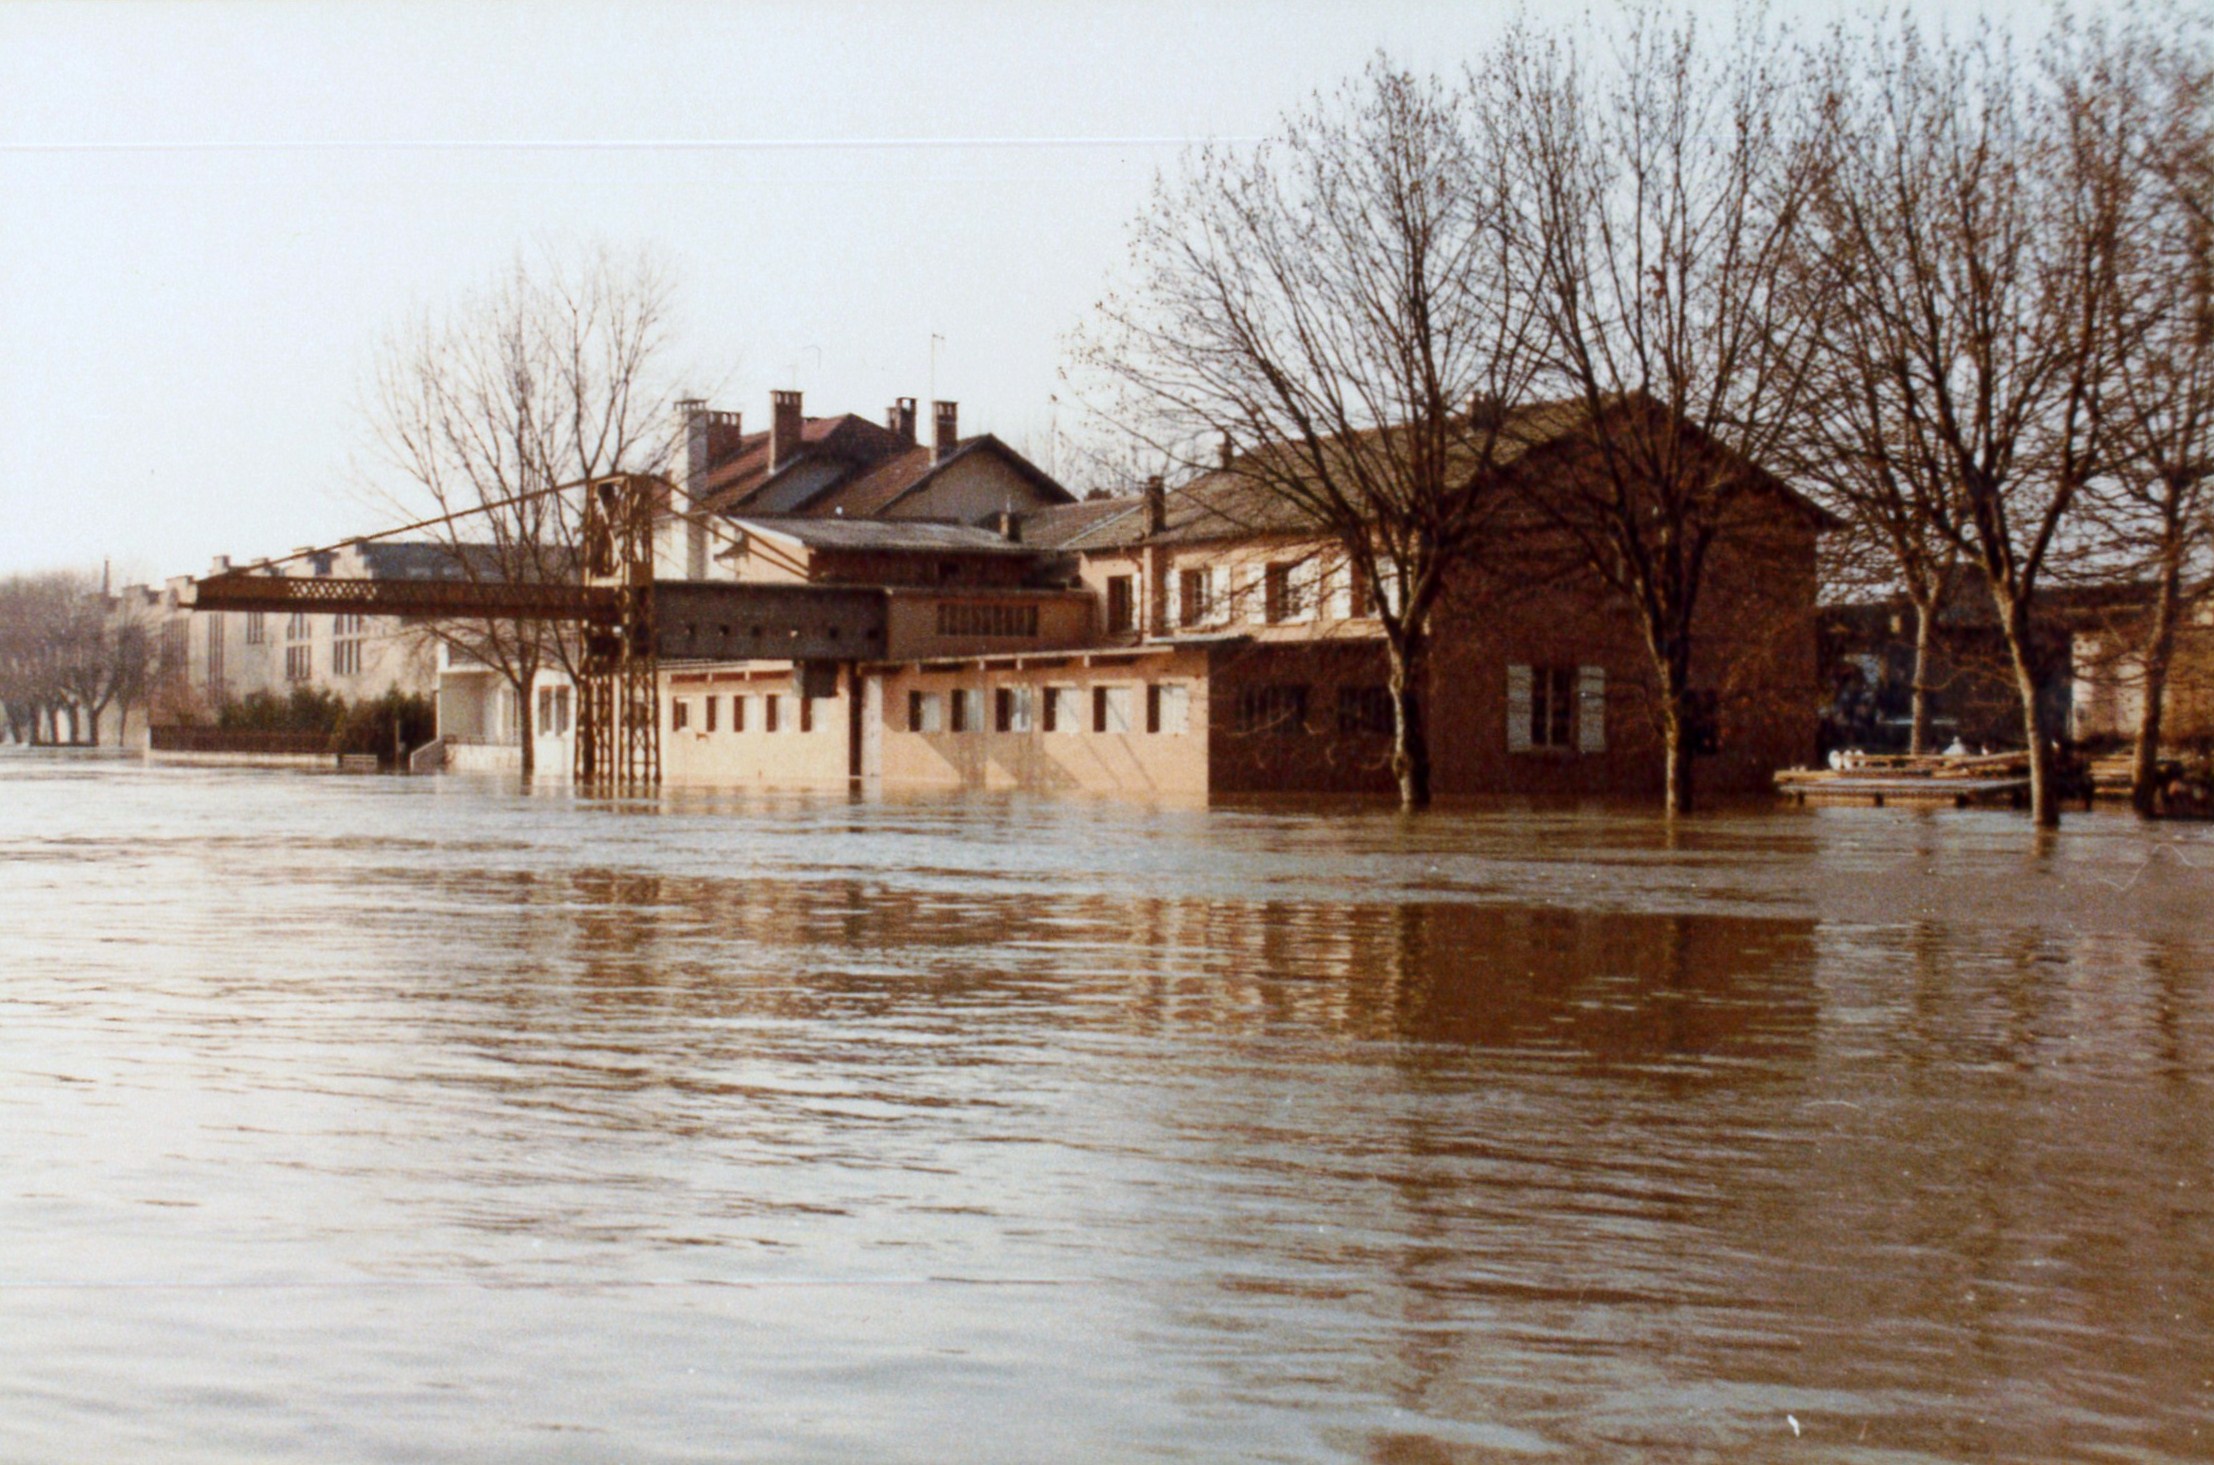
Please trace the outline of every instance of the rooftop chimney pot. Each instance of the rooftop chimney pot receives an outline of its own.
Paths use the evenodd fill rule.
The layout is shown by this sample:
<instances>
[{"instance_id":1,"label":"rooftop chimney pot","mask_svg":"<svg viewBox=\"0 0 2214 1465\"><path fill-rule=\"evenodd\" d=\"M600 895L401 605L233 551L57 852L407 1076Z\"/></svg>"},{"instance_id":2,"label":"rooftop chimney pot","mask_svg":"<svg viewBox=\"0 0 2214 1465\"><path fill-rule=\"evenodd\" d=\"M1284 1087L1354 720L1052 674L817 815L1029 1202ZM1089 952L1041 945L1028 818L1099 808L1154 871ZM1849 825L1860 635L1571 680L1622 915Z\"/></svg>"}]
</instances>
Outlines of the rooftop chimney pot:
<instances>
[{"instance_id":1,"label":"rooftop chimney pot","mask_svg":"<svg viewBox=\"0 0 2214 1465\"><path fill-rule=\"evenodd\" d=\"M1158 535L1165 531L1166 525L1165 498L1163 479L1159 474L1147 477L1143 497L1146 532L1148 536Z\"/></svg>"},{"instance_id":2,"label":"rooftop chimney pot","mask_svg":"<svg viewBox=\"0 0 2214 1465\"><path fill-rule=\"evenodd\" d=\"M1232 465L1235 451L1233 440L1230 434L1226 432L1221 435L1218 452L1219 456L1219 467L1226 472Z\"/></svg>"},{"instance_id":3,"label":"rooftop chimney pot","mask_svg":"<svg viewBox=\"0 0 2214 1465\"><path fill-rule=\"evenodd\" d=\"M797 390L773 390L771 394L772 417L769 450L769 471L775 472L797 454L801 441L803 421L801 392Z\"/></svg>"},{"instance_id":4,"label":"rooftop chimney pot","mask_svg":"<svg viewBox=\"0 0 2214 1465\"><path fill-rule=\"evenodd\" d=\"M957 402L940 400L934 402L934 438L935 460L941 462L950 456L958 445Z\"/></svg>"}]
</instances>

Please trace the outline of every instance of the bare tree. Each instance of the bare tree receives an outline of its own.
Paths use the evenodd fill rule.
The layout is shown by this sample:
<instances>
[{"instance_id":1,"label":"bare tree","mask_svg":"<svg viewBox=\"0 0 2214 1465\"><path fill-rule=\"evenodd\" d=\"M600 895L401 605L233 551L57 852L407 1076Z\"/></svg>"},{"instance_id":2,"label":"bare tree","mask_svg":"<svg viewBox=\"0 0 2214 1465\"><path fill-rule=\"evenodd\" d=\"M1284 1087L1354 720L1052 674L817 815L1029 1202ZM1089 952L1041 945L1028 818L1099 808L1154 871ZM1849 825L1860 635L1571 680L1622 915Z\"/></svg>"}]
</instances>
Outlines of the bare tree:
<instances>
[{"instance_id":1,"label":"bare tree","mask_svg":"<svg viewBox=\"0 0 2214 1465\"><path fill-rule=\"evenodd\" d=\"M56 632L64 621L68 589L67 576L52 574L17 574L0 581L0 699L12 737L18 742L37 746L59 736L55 714L63 699Z\"/></svg>"},{"instance_id":2,"label":"bare tree","mask_svg":"<svg viewBox=\"0 0 2214 1465\"><path fill-rule=\"evenodd\" d=\"M2030 756L2032 815L2045 826L2058 823L2055 735L2039 691L2051 671L2052 639L2040 598L2056 556L2065 557L2104 451L2100 392L2117 347L2111 278L2120 221L2112 151L2119 143L2102 102L2134 81L2103 74L2063 28L2039 67L2022 66L2006 38L1987 32L1965 47L1932 46L1907 22L1866 37L1839 39L1825 62L1829 159L1819 250L1838 264L1839 306L1826 318L1854 324L1833 355L1886 414L1887 445L1930 528L1957 548L1988 590L2010 660Z\"/></svg>"},{"instance_id":3,"label":"bare tree","mask_svg":"<svg viewBox=\"0 0 2214 1465\"><path fill-rule=\"evenodd\" d=\"M1628 605L1650 656L1652 711L1665 747L1667 809L1677 814L1693 805L1692 750L1706 716L1691 687L1697 617L1710 559L1719 545L1750 543L1776 522L1780 485L1757 465L1777 460L1809 394L1817 312L1793 266L1799 233L1820 177L1810 116L1770 34L1747 28L1717 47L1702 41L1691 21L1651 9L1630 12L1618 51L1604 58L1573 38L1517 38L1499 106L1513 122L1517 190L1533 216L1529 240L1550 368L1583 406L1586 470L1531 482L1530 506L1579 549L1588 567Z\"/></svg>"},{"instance_id":4,"label":"bare tree","mask_svg":"<svg viewBox=\"0 0 2214 1465\"><path fill-rule=\"evenodd\" d=\"M423 318L389 339L377 363L369 415L377 447L405 486L388 496L405 512L450 516L432 532L449 548L458 575L470 581L559 582L579 573L582 481L619 472L657 473L673 448L672 396L660 373L674 286L669 271L650 255L620 256L603 247L574 257L519 259L493 287L441 316ZM542 621L491 619L438 624L432 632L451 651L495 669L517 698L523 776L535 773L532 686L541 668L557 667L576 677L581 648L562 628Z\"/></svg>"},{"instance_id":5,"label":"bare tree","mask_svg":"<svg viewBox=\"0 0 2214 1465\"><path fill-rule=\"evenodd\" d=\"M1956 585L1962 557L1957 543L1938 530L1948 498L1948 477L1914 455L1891 373L1879 365L1885 344L1849 306L1860 283L1850 277L1863 263L1852 254L1832 255L1821 246L1836 230L1817 225L1804 240L1800 258L1805 299L1824 313L1812 390L1786 447L1788 465L1837 515L1844 528L1831 552L1859 587L1903 592L1915 615L1909 714L1909 752L1930 751L1938 621Z\"/></svg>"},{"instance_id":6,"label":"bare tree","mask_svg":"<svg viewBox=\"0 0 2214 1465\"><path fill-rule=\"evenodd\" d=\"M2214 224L2202 201L2214 193L2214 61L2202 45L2150 31L2141 20L2105 40L2106 71L2129 78L2124 95L2092 104L2112 108L2125 145L2111 154L2125 173L2118 182L2133 216L2113 279L2114 305L2126 349L2116 352L2112 386L2100 401L2111 423L2115 470L2107 481L2107 504L2129 563L2152 582L2152 605L2138 623L2132 658L2142 697L2133 750L2132 801L2140 813L2153 813L2158 799L2158 763L2178 629L2195 600L2206 597L2214 545Z\"/></svg>"},{"instance_id":7,"label":"bare tree","mask_svg":"<svg viewBox=\"0 0 2214 1465\"><path fill-rule=\"evenodd\" d=\"M99 744L103 717L113 707L127 713L128 706L145 697L156 649L129 596L110 596L90 574L63 571L10 576L0 582L0 711L10 736L19 743L61 743L66 718L69 744Z\"/></svg>"},{"instance_id":8,"label":"bare tree","mask_svg":"<svg viewBox=\"0 0 2214 1465\"><path fill-rule=\"evenodd\" d=\"M1286 117L1276 135L1253 152L1204 148L1163 181L1134 228L1128 286L1106 297L1077 347L1080 366L1101 386L1092 408L1189 469L1211 469L1251 495L1265 521L1312 535L1376 594L1394 710L1393 773L1405 808L1430 802L1430 753L1420 694L1430 663L1432 616L1451 576L1484 546L1500 499L1496 466L1510 449L1508 407L1527 396L1536 369L1530 296L1512 276L1519 255L1510 175L1488 110L1440 81L1405 73L1380 57L1356 80ZM1243 444L1242 452L1215 457L1222 442Z\"/></svg>"}]
</instances>

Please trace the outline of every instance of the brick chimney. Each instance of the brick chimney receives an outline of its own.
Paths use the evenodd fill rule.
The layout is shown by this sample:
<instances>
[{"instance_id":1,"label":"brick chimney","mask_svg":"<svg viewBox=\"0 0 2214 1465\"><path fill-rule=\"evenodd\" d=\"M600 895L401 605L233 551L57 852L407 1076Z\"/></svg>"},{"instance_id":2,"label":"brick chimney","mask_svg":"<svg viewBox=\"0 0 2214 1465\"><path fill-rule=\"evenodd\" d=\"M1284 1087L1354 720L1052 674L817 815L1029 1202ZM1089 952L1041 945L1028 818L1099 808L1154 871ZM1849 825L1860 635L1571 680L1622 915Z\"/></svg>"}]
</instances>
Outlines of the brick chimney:
<instances>
[{"instance_id":1,"label":"brick chimney","mask_svg":"<svg viewBox=\"0 0 2214 1465\"><path fill-rule=\"evenodd\" d=\"M902 397L897 399L887 413L886 427L911 445L916 442L917 422L917 409L916 398Z\"/></svg>"},{"instance_id":2,"label":"brick chimney","mask_svg":"<svg viewBox=\"0 0 2214 1465\"><path fill-rule=\"evenodd\" d=\"M952 454L958 445L957 403L950 401L934 401L934 439L935 461L942 462Z\"/></svg>"},{"instance_id":3,"label":"brick chimney","mask_svg":"<svg viewBox=\"0 0 2214 1465\"><path fill-rule=\"evenodd\" d=\"M1165 495L1162 476L1154 475L1147 478L1143 495L1145 529L1148 536L1158 535L1164 532L1166 527Z\"/></svg>"},{"instance_id":4,"label":"brick chimney","mask_svg":"<svg viewBox=\"0 0 2214 1465\"><path fill-rule=\"evenodd\" d=\"M1218 452L1220 469L1227 471L1232 466L1235 452L1232 436L1226 432L1221 435Z\"/></svg>"},{"instance_id":5,"label":"brick chimney","mask_svg":"<svg viewBox=\"0 0 2214 1465\"><path fill-rule=\"evenodd\" d=\"M741 413L709 409L704 399L686 398L676 404L682 419L684 438L682 486L694 496L704 492L707 475L737 452L742 436L742 418Z\"/></svg>"},{"instance_id":6,"label":"brick chimney","mask_svg":"<svg viewBox=\"0 0 2214 1465\"><path fill-rule=\"evenodd\" d=\"M772 473L791 460L797 453L801 442L803 421L801 392L797 390L773 390L771 394L772 417L769 450L769 468Z\"/></svg>"}]
</instances>

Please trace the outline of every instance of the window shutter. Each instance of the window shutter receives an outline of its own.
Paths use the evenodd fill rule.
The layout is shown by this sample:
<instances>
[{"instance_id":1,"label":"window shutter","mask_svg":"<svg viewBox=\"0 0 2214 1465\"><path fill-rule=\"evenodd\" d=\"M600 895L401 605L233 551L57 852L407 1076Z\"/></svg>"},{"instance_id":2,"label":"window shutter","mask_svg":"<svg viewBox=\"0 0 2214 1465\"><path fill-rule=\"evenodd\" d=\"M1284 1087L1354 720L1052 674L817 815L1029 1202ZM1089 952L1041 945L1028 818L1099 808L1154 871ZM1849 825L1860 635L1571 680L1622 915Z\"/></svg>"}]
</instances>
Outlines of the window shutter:
<instances>
[{"instance_id":1,"label":"window shutter","mask_svg":"<svg viewBox=\"0 0 2214 1465\"><path fill-rule=\"evenodd\" d=\"M1531 726L1533 691L1532 667L1524 664L1510 664L1507 669L1507 696L1506 727L1507 747L1510 752L1528 750L1531 746Z\"/></svg>"},{"instance_id":2,"label":"window shutter","mask_svg":"<svg viewBox=\"0 0 2214 1465\"><path fill-rule=\"evenodd\" d=\"M1601 753L1606 751L1605 710L1606 699L1604 667L1584 664L1578 670L1578 747L1582 753Z\"/></svg>"}]
</instances>

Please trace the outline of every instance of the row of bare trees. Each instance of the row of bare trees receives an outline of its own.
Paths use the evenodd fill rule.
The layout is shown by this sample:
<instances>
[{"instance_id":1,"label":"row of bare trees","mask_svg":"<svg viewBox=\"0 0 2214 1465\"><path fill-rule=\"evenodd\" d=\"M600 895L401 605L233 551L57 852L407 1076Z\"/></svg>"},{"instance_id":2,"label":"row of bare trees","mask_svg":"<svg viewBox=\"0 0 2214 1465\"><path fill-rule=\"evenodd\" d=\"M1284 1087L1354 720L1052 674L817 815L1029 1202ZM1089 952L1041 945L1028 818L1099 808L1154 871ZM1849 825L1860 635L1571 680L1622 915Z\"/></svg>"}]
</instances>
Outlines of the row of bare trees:
<instances>
[{"instance_id":1,"label":"row of bare trees","mask_svg":"<svg viewBox=\"0 0 2214 1465\"><path fill-rule=\"evenodd\" d=\"M103 718L112 710L119 718L151 696L161 649L142 618L131 615L102 590L97 576L68 572L11 575L0 580L0 713L8 739L20 744L98 744Z\"/></svg>"},{"instance_id":2,"label":"row of bare trees","mask_svg":"<svg viewBox=\"0 0 2214 1465\"><path fill-rule=\"evenodd\" d=\"M1647 646L1671 812L1690 808L1693 631L1714 551L1746 521L1767 469L1783 474L1843 519L1851 549L1914 602L1926 631L1964 566L1988 595L2015 666L2038 819L2055 821L2053 743L2036 694L2050 650L2044 595L2060 564L2118 576L2149 569L2162 587L2144 662L2153 680L2187 598L2202 591L2208 525L2210 72L2206 48L2184 19L2154 11L2109 24L2062 16L2034 47L1991 29L1960 43L1929 38L1908 21L1867 22L1801 42L1751 21L1718 38L1671 11L1621 14L1611 34L1514 28L1454 82L1410 75L1385 62L1293 115L1258 149L1204 149L1164 180L1133 231L1129 271L1079 337L1080 374L1103 417L1194 469L1210 467L1223 436L1253 446L1234 466L1377 585L1397 710L1394 767L1407 806L1428 801L1428 754L1419 701L1443 588L1537 515L1627 607ZM1593 468L1523 496L1503 468L1524 421L1574 408Z\"/></svg>"}]
</instances>

